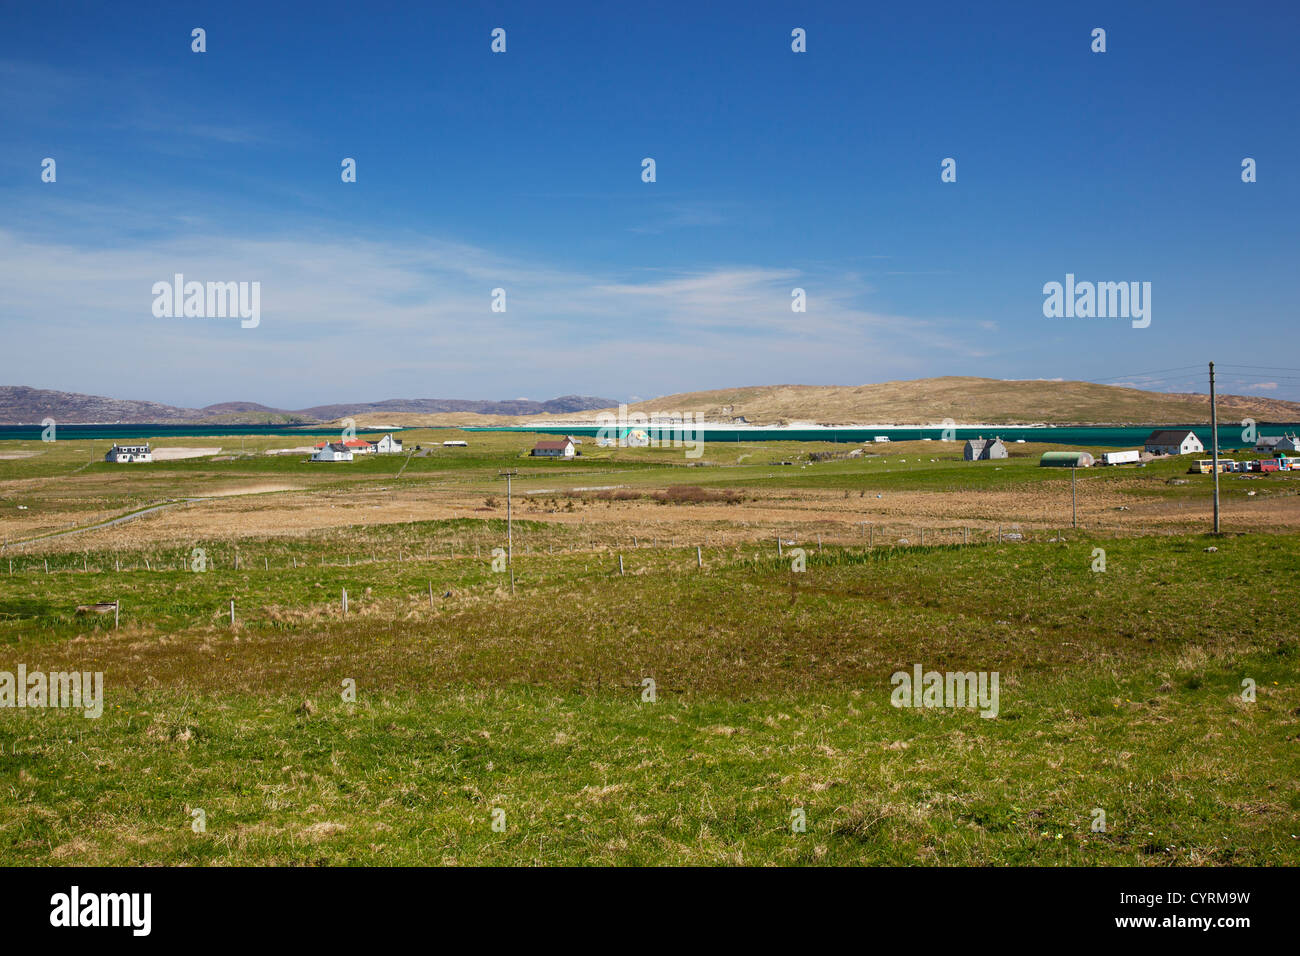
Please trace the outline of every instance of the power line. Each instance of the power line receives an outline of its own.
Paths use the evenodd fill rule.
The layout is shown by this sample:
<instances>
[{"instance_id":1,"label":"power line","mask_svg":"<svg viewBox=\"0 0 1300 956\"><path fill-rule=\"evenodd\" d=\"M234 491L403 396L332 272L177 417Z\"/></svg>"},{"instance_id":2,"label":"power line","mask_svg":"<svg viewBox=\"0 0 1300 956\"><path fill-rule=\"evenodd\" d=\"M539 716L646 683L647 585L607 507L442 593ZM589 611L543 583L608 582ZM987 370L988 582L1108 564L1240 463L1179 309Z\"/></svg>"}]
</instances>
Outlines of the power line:
<instances>
[{"instance_id":1,"label":"power line","mask_svg":"<svg viewBox=\"0 0 1300 956\"><path fill-rule=\"evenodd\" d=\"M1197 365L1156 370L1144 372L1131 373L1103 378L1098 378L1092 379L1093 382L1100 383L1121 379L1148 377L1168 372L1193 371L1201 370L1201 366Z\"/></svg>"},{"instance_id":2,"label":"power line","mask_svg":"<svg viewBox=\"0 0 1300 956\"><path fill-rule=\"evenodd\" d=\"M1261 366L1225 364L1221 367L1246 369L1260 371L1266 371L1270 370L1277 371L1290 371L1300 373L1300 368Z\"/></svg>"}]
</instances>

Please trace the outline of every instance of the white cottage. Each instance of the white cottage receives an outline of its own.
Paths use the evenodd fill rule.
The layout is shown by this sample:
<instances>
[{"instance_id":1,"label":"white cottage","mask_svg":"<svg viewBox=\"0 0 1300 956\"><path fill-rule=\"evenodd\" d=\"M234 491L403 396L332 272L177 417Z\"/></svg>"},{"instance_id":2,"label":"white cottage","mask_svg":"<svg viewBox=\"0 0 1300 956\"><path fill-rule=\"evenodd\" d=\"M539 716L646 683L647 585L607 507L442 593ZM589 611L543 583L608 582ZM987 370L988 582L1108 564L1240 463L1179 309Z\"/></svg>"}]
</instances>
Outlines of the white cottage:
<instances>
[{"instance_id":1,"label":"white cottage","mask_svg":"<svg viewBox=\"0 0 1300 956\"><path fill-rule=\"evenodd\" d=\"M391 433L385 435L376 442L372 443L376 452L381 454L398 453L402 451L402 441L394 438Z\"/></svg>"},{"instance_id":2,"label":"white cottage","mask_svg":"<svg viewBox=\"0 0 1300 956\"><path fill-rule=\"evenodd\" d=\"M1145 451L1154 455L1180 455L1205 452L1204 446L1194 432L1184 429L1177 430L1157 430L1152 432L1145 442Z\"/></svg>"},{"instance_id":3,"label":"white cottage","mask_svg":"<svg viewBox=\"0 0 1300 956\"><path fill-rule=\"evenodd\" d=\"M1005 445L1000 438L986 440L982 438L968 440L964 446L963 455L964 460L971 461L1002 459L1008 458L1008 453Z\"/></svg>"},{"instance_id":4,"label":"white cottage","mask_svg":"<svg viewBox=\"0 0 1300 956\"><path fill-rule=\"evenodd\" d=\"M117 463L138 462L152 462L152 453L148 443L141 445L122 445L114 444L105 457L105 461Z\"/></svg>"},{"instance_id":5,"label":"white cottage","mask_svg":"<svg viewBox=\"0 0 1300 956\"><path fill-rule=\"evenodd\" d=\"M562 440L545 440L537 442L530 454L535 457L573 458L576 454L576 449L573 442L567 438Z\"/></svg>"},{"instance_id":6,"label":"white cottage","mask_svg":"<svg viewBox=\"0 0 1300 956\"><path fill-rule=\"evenodd\" d=\"M345 443L325 443L312 454L311 461L320 462L352 461L354 457L353 452Z\"/></svg>"}]
</instances>

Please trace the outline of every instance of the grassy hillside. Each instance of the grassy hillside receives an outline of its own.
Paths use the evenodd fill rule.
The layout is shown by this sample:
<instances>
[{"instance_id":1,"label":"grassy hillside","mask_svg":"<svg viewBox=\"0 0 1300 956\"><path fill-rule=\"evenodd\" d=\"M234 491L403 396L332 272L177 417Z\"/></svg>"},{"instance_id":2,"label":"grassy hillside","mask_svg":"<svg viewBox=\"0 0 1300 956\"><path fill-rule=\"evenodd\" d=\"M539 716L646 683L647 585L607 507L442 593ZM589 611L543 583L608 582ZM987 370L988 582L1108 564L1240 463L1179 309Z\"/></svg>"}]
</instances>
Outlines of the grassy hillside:
<instances>
[{"instance_id":1,"label":"grassy hillside","mask_svg":"<svg viewBox=\"0 0 1300 956\"><path fill-rule=\"evenodd\" d=\"M738 416L763 425L797 420L836 424L929 424L951 418L959 423L1059 423L1155 424L1209 421L1208 396L1161 393L1078 381L1006 380L971 377L944 377L853 386L773 385L675 394L636 404L631 409L644 412L689 411L703 414L707 419L727 421ZM1219 416L1224 422L1250 417L1260 421L1300 421L1300 403L1253 397L1219 395ZM570 418L595 418L594 411Z\"/></svg>"}]
</instances>

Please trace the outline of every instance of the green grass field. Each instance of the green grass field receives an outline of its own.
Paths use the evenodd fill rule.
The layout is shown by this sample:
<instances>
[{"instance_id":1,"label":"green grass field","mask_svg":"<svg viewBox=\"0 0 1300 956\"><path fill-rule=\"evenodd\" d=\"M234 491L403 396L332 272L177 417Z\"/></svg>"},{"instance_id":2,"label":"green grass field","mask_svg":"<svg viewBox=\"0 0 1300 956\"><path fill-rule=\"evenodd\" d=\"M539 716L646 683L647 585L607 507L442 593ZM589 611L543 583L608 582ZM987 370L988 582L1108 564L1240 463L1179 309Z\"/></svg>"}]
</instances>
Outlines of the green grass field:
<instances>
[{"instance_id":1,"label":"green grass field","mask_svg":"<svg viewBox=\"0 0 1300 956\"><path fill-rule=\"evenodd\" d=\"M514 593L492 550L505 544L505 515L330 526L299 534L241 533L158 546L53 537L0 557L0 671L102 671L103 717L56 709L0 709L0 864L903 864L1296 865L1300 860L1300 673L1293 609L1300 537L1295 533L1114 535L1081 530L998 545L985 534L966 546L799 540L805 571L791 545L735 532L725 546L636 532L608 503L572 489L617 485L634 498L632 516L672 513L690 528L691 504L658 504L654 494L674 484L739 492L710 528L744 529L760 487L763 506L829 490L855 504L876 494L1068 489L1069 474L1036 467L1037 455L975 465L903 448L879 459L808 464L809 448L741 447L690 470L668 450L626 451L564 465L520 460L515 435L452 458L386 459L346 471L263 457L159 463L128 473L78 465L83 449L0 463L4 506L30 500L31 527L56 527L242 480L287 476L324 504L400 481L441 494L500 497L499 468L519 467L518 506L532 489L543 508L514 516ZM968 707L895 708L891 674L923 670L997 672L1001 696L993 720ZM1186 461L1080 474L1080 485L1175 502L1205 493L1205 476L1184 476ZM1294 494L1288 475L1243 484L1265 508ZM78 605L118 599L120 615L77 612ZM554 522L552 511L585 516L583 523ZM125 525L139 541L151 517Z\"/></svg>"},{"instance_id":2,"label":"green grass field","mask_svg":"<svg viewBox=\"0 0 1300 956\"><path fill-rule=\"evenodd\" d=\"M0 728L6 806L0 810L0 860L123 863L477 862L482 863L1297 863L1297 659L1289 618L1297 538L1227 540L1208 554L1202 538L1107 540L1107 571L1092 572L1092 543L815 551L799 576L772 555L709 552L702 571L684 550L652 549L628 557L622 577L605 555L535 555L519 562L514 599L485 561L439 560L280 570L125 573L127 622L80 624L67 607L99 591L94 573L30 574L4 584L3 667L103 670L107 710L98 721L56 710L8 711ZM972 710L894 709L889 675L913 666L1001 673L1001 713L988 721ZM1091 832L1094 807L1106 811L1107 832ZM232 594L242 610L233 629L224 611ZM192 833L190 812L203 809L207 832ZM808 831L791 833L791 813L804 810ZM1257 683L1255 703L1240 699L1243 678ZM506 831L492 830L492 809L505 810ZM656 681L656 702L642 701L644 679ZM337 594L349 584L353 598L345 618ZM345 680L355 681L356 702L341 699Z\"/></svg>"}]
</instances>

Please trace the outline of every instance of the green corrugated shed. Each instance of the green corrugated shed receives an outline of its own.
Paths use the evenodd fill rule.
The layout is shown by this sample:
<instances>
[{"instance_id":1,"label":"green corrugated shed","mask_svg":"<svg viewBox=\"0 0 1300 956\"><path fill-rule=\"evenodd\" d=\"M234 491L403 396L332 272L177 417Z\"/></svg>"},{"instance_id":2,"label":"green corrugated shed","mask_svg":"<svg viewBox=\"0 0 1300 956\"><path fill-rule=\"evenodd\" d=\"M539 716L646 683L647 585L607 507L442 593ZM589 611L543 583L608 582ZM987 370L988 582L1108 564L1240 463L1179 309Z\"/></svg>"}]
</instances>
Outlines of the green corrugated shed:
<instances>
[{"instance_id":1,"label":"green corrugated shed","mask_svg":"<svg viewBox=\"0 0 1300 956\"><path fill-rule=\"evenodd\" d=\"M1044 452L1040 461L1040 466L1047 467L1090 467L1094 462L1093 456L1087 452L1059 451Z\"/></svg>"}]
</instances>

